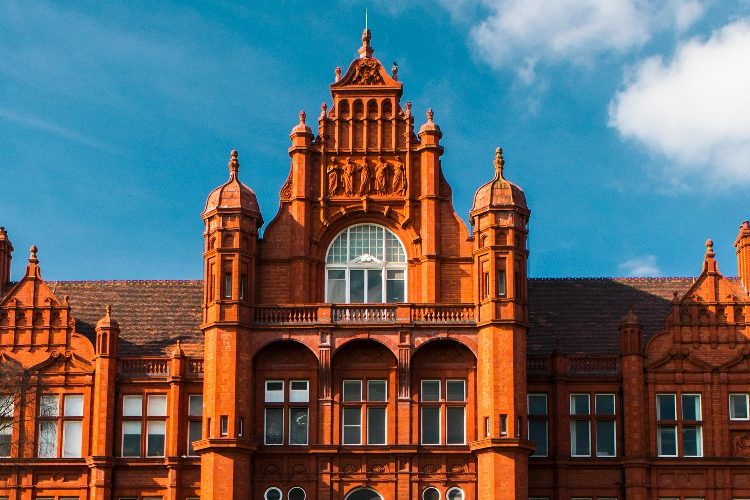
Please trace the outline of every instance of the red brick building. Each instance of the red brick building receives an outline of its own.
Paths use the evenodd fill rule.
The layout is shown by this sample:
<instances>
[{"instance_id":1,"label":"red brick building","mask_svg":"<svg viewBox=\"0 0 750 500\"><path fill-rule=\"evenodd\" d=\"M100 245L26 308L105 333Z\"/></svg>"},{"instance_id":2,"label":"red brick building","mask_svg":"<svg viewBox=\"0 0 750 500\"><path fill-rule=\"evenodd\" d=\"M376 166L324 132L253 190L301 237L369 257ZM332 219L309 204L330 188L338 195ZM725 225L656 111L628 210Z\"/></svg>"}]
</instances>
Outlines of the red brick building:
<instances>
[{"instance_id":1,"label":"red brick building","mask_svg":"<svg viewBox=\"0 0 750 500\"><path fill-rule=\"evenodd\" d=\"M359 56L344 74L337 68L330 107L322 105L314 133L303 112L291 133L291 171L280 192L280 210L259 236L264 223L253 191L239 181L239 155L231 152L228 181L209 194L204 210L204 276L202 281L44 281L34 247L22 280L10 283L11 242L0 228L0 366L7 383L0 385L0 499L266 499L270 500L479 499L750 499L750 354L746 318L750 318L750 226L744 222L736 242L740 278L726 278L719 272L710 241L698 278L588 279L529 279L526 274L528 209L522 189L505 179L503 151L488 152L488 183L478 188L470 215L471 232L452 209L452 191L441 173L442 135L430 109L425 122L416 129L410 102L403 102L397 67L388 72L374 56L366 30Z\"/></svg>"}]
</instances>

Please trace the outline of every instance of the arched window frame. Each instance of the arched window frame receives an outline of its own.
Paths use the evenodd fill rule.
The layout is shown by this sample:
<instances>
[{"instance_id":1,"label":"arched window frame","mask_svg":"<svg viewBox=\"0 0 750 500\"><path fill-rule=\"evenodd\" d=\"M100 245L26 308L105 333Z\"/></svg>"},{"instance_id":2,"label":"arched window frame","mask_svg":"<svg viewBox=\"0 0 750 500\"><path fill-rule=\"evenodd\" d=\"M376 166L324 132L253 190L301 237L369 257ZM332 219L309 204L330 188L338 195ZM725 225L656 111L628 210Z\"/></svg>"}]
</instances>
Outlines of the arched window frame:
<instances>
[{"instance_id":1,"label":"arched window frame","mask_svg":"<svg viewBox=\"0 0 750 500\"><path fill-rule=\"evenodd\" d=\"M429 486L425 488L424 488L422 492L421 499L424 500L430 500L427 496L428 493L437 493L438 497L436 497L440 500L442 497L441 493L439 489L433 486Z\"/></svg>"},{"instance_id":2,"label":"arched window frame","mask_svg":"<svg viewBox=\"0 0 750 500\"><path fill-rule=\"evenodd\" d=\"M281 489L277 487L273 486L268 488L267 488L264 493L264 500L269 500L269 493L272 492L276 492L280 495L279 498L280 500L283 499L283 493Z\"/></svg>"},{"instance_id":3,"label":"arched window frame","mask_svg":"<svg viewBox=\"0 0 750 500\"><path fill-rule=\"evenodd\" d=\"M351 491L346 495L345 500L350 500L357 494L361 492L366 491L371 492L378 496L381 500L383 499L383 497L380 493L375 490L371 488L365 487L358 487L360 488L356 488Z\"/></svg>"},{"instance_id":4,"label":"arched window frame","mask_svg":"<svg viewBox=\"0 0 750 500\"><path fill-rule=\"evenodd\" d=\"M449 489L446 493L446 500L453 500L451 496L452 493L458 493L461 495L458 500L466 500L466 497L464 491L460 488L458 487L454 487Z\"/></svg>"},{"instance_id":5,"label":"arched window frame","mask_svg":"<svg viewBox=\"0 0 750 500\"><path fill-rule=\"evenodd\" d=\"M352 303L402 303L408 300L408 285L407 256L404 244L396 234L385 226L369 223L350 225L337 234L330 244L326 253L325 276L325 302ZM359 232L359 228L369 227L376 231L382 231L381 248L375 248L376 252L368 252L358 255L354 254L352 236ZM362 301L352 301L352 271L362 271L363 288L362 295ZM369 281L373 275L372 271L380 271L380 283L381 292L379 300L368 297L368 289ZM345 301L333 300L330 281L339 280L343 281ZM390 300L388 289L389 281L394 283L403 282L402 300ZM331 271L344 271L343 278L332 278ZM389 252L394 252L396 259L388 260ZM403 279L397 277L400 271ZM377 255L380 249L382 258ZM372 244L366 250L372 250ZM341 245L342 238L346 241Z\"/></svg>"}]
</instances>

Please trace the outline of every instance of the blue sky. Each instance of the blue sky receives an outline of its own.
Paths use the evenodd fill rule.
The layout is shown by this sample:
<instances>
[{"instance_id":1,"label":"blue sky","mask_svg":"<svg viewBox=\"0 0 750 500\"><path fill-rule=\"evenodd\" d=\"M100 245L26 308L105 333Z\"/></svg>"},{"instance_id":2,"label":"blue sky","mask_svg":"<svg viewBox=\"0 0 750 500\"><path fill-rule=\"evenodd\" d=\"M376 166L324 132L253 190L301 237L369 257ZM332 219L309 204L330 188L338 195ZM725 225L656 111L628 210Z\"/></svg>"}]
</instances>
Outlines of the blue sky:
<instances>
[{"instance_id":1,"label":"blue sky","mask_svg":"<svg viewBox=\"0 0 750 500\"><path fill-rule=\"evenodd\" d=\"M265 220L270 222L278 207L278 192L289 171L288 136L301 108L313 114L327 101L336 65L345 69L355 56L367 6L375 53L388 67L397 60L407 99L413 102L418 126L430 106L443 132L443 171L453 187L456 211L466 220L474 190L491 177L494 147L504 146L507 177L524 188L531 210L531 276L697 275L707 239L713 237L723 273L736 274L733 244L741 220L750 217L747 195L750 182L750 5L749 1L519 0L283 2L77 3L21 1L0 2L0 225L6 227L16 248L13 277L20 277L29 246L36 243L46 279L161 279L201 277L202 224L199 216L208 191L225 180L229 150L240 150L241 179L257 192Z\"/></svg>"}]
</instances>

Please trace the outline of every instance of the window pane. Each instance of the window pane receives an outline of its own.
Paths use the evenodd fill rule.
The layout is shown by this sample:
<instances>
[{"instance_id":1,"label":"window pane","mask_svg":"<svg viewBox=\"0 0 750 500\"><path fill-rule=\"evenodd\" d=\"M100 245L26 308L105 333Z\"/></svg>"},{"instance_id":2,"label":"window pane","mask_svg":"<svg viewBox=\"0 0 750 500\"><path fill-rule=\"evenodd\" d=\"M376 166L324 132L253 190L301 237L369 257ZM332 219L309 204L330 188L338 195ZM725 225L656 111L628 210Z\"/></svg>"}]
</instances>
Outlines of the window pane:
<instances>
[{"instance_id":1,"label":"window pane","mask_svg":"<svg viewBox=\"0 0 750 500\"><path fill-rule=\"evenodd\" d=\"M12 419L4 417L0 417L0 457L6 457L10 456L12 433Z\"/></svg>"},{"instance_id":2,"label":"window pane","mask_svg":"<svg viewBox=\"0 0 750 500\"><path fill-rule=\"evenodd\" d=\"M683 446L683 456L690 457L697 457L702 456L702 445L701 426L684 426L682 430Z\"/></svg>"},{"instance_id":3,"label":"window pane","mask_svg":"<svg viewBox=\"0 0 750 500\"><path fill-rule=\"evenodd\" d=\"M328 263L343 263L347 261L347 235L348 231L344 230L333 242L329 250L326 261Z\"/></svg>"},{"instance_id":4,"label":"window pane","mask_svg":"<svg viewBox=\"0 0 750 500\"><path fill-rule=\"evenodd\" d=\"M738 420L744 420L748 419L748 394L732 394L729 396L730 406L730 418Z\"/></svg>"},{"instance_id":5,"label":"window pane","mask_svg":"<svg viewBox=\"0 0 750 500\"><path fill-rule=\"evenodd\" d=\"M42 395L40 402L40 416L47 417L55 417L59 416L59 395Z\"/></svg>"},{"instance_id":6,"label":"window pane","mask_svg":"<svg viewBox=\"0 0 750 500\"><path fill-rule=\"evenodd\" d=\"M590 422L587 420L573 420L571 423L571 456L590 456L591 452L590 447Z\"/></svg>"},{"instance_id":7,"label":"window pane","mask_svg":"<svg viewBox=\"0 0 750 500\"><path fill-rule=\"evenodd\" d=\"M195 441L199 441L202 437L202 422L193 420L188 422L188 456L195 456L196 454L194 450L193 443Z\"/></svg>"},{"instance_id":8,"label":"window pane","mask_svg":"<svg viewBox=\"0 0 750 500\"><path fill-rule=\"evenodd\" d=\"M309 402L309 384L307 380L296 381L290 381L290 402Z\"/></svg>"},{"instance_id":9,"label":"window pane","mask_svg":"<svg viewBox=\"0 0 750 500\"><path fill-rule=\"evenodd\" d=\"M405 299L405 291L404 280L405 272L402 270L387 270L386 295L386 301L390 303L397 302L403 302Z\"/></svg>"},{"instance_id":10,"label":"window pane","mask_svg":"<svg viewBox=\"0 0 750 500\"><path fill-rule=\"evenodd\" d=\"M457 489L452 489L447 492L446 499L449 500L464 500L464 496L462 491L461 490L456 488Z\"/></svg>"},{"instance_id":11,"label":"window pane","mask_svg":"<svg viewBox=\"0 0 750 500\"><path fill-rule=\"evenodd\" d=\"M38 457L43 458L57 458L57 421L41 421L39 425Z\"/></svg>"},{"instance_id":12,"label":"window pane","mask_svg":"<svg viewBox=\"0 0 750 500\"><path fill-rule=\"evenodd\" d=\"M327 283L328 289L328 296L327 301L333 303L346 303L346 270L328 270L328 279Z\"/></svg>"},{"instance_id":13,"label":"window pane","mask_svg":"<svg viewBox=\"0 0 750 500\"><path fill-rule=\"evenodd\" d=\"M386 243L386 254L385 259L389 262L405 262L406 260L405 253L401 244L397 237L389 231L386 231L385 235Z\"/></svg>"},{"instance_id":14,"label":"window pane","mask_svg":"<svg viewBox=\"0 0 750 500\"><path fill-rule=\"evenodd\" d=\"M386 444L386 409L379 407L368 407L367 412L367 444L380 445Z\"/></svg>"},{"instance_id":15,"label":"window pane","mask_svg":"<svg viewBox=\"0 0 750 500\"><path fill-rule=\"evenodd\" d=\"M446 443L449 444L465 444L465 407L447 407L447 419L446 426L447 424Z\"/></svg>"},{"instance_id":16,"label":"window pane","mask_svg":"<svg viewBox=\"0 0 750 500\"><path fill-rule=\"evenodd\" d=\"M147 402L147 416L167 416L167 399L166 395L149 395Z\"/></svg>"},{"instance_id":17,"label":"window pane","mask_svg":"<svg viewBox=\"0 0 750 500\"><path fill-rule=\"evenodd\" d=\"M676 420L676 396L673 394L657 394L657 420Z\"/></svg>"},{"instance_id":18,"label":"window pane","mask_svg":"<svg viewBox=\"0 0 750 500\"><path fill-rule=\"evenodd\" d=\"M701 420L701 410L700 395L696 394L682 394L682 420L693 421Z\"/></svg>"},{"instance_id":19,"label":"window pane","mask_svg":"<svg viewBox=\"0 0 750 500\"><path fill-rule=\"evenodd\" d=\"M676 427L672 426L659 426L657 432L657 440L658 456L677 456L677 440Z\"/></svg>"},{"instance_id":20,"label":"window pane","mask_svg":"<svg viewBox=\"0 0 750 500\"><path fill-rule=\"evenodd\" d=\"M125 421L122 425L123 431L122 456L127 457L136 457L141 455L141 421Z\"/></svg>"},{"instance_id":21,"label":"window pane","mask_svg":"<svg viewBox=\"0 0 750 500\"><path fill-rule=\"evenodd\" d=\"M597 415L615 415L615 394L596 394L595 399L595 410Z\"/></svg>"},{"instance_id":22,"label":"window pane","mask_svg":"<svg viewBox=\"0 0 750 500\"><path fill-rule=\"evenodd\" d=\"M528 415L547 415L547 399L546 394L528 394Z\"/></svg>"},{"instance_id":23,"label":"window pane","mask_svg":"<svg viewBox=\"0 0 750 500\"><path fill-rule=\"evenodd\" d=\"M290 431L289 444L294 445L306 445L308 440L308 408L290 408Z\"/></svg>"},{"instance_id":24,"label":"window pane","mask_svg":"<svg viewBox=\"0 0 750 500\"><path fill-rule=\"evenodd\" d=\"M78 417L83 416L83 395L66 395L64 398L64 415L69 416Z\"/></svg>"},{"instance_id":25,"label":"window pane","mask_svg":"<svg viewBox=\"0 0 750 500\"><path fill-rule=\"evenodd\" d=\"M265 402L275 403L276 402L284 402L284 381L266 381L265 386Z\"/></svg>"},{"instance_id":26,"label":"window pane","mask_svg":"<svg viewBox=\"0 0 750 500\"><path fill-rule=\"evenodd\" d=\"M14 401L12 396L4 395L0 395L0 417L13 417L14 411Z\"/></svg>"},{"instance_id":27,"label":"window pane","mask_svg":"<svg viewBox=\"0 0 750 500\"><path fill-rule=\"evenodd\" d=\"M188 415L193 416L202 416L202 409L203 399L202 395L190 395L189 398L189 404Z\"/></svg>"},{"instance_id":28,"label":"window pane","mask_svg":"<svg viewBox=\"0 0 750 500\"><path fill-rule=\"evenodd\" d=\"M74 458L81 457L82 445L82 421L66 421L63 425L63 449L62 456Z\"/></svg>"},{"instance_id":29,"label":"window pane","mask_svg":"<svg viewBox=\"0 0 750 500\"><path fill-rule=\"evenodd\" d=\"M265 408L265 444L272 445L279 445L283 443L283 408Z\"/></svg>"},{"instance_id":30,"label":"window pane","mask_svg":"<svg viewBox=\"0 0 750 500\"><path fill-rule=\"evenodd\" d=\"M504 297L506 294L506 275L505 270L498 270L496 276L496 297Z\"/></svg>"},{"instance_id":31,"label":"window pane","mask_svg":"<svg viewBox=\"0 0 750 500\"><path fill-rule=\"evenodd\" d=\"M142 416L142 396L138 395L127 395L123 397L123 416Z\"/></svg>"},{"instance_id":32,"label":"window pane","mask_svg":"<svg viewBox=\"0 0 750 500\"><path fill-rule=\"evenodd\" d=\"M355 408L344 408L343 413L343 444L357 445L361 443L361 407Z\"/></svg>"},{"instance_id":33,"label":"window pane","mask_svg":"<svg viewBox=\"0 0 750 500\"><path fill-rule=\"evenodd\" d=\"M423 380L421 383L421 401L440 401L440 381L436 380Z\"/></svg>"},{"instance_id":34,"label":"window pane","mask_svg":"<svg viewBox=\"0 0 750 500\"><path fill-rule=\"evenodd\" d=\"M590 415L590 400L588 394L572 394L570 397L570 415Z\"/></svg>"},{"instance_id":35,"label":"window pane","mask_svg":"<svg viewBox=\"0 0 750 500\"><path fill-rule=\"evenodd\" d=\"M536 444L536 449L532 456L547 456L548 452L547 425L546 420L528 420L528 439Z\"/></svg>"},{"instance_id":36,"label":"window pane","mask_svg":"<svg viewBox=\"0 0 750 500\"><path fill-rule=\"evenodd\" d=\"M440 444L440 409L436 407L421 407L421 418L422 444Z\"/></svg>"},{"instance_id":37,"label":"window pane","mask_svg":"<svg viewBox=\"0 0 750 500\"><path fill-rule=\"evenodd\" d=\"M596 420L596 438L597 444L596 455L602 457L614 457L616 453L615 442L615 421L608 421Z\"/></svg>"},{"instance_id":38,"label":"window pane","mask_svg":"<svg viewBox=\"0 0 750 500\"><path fill-rule=\"evenodd\" d=\"M367 397L368 401L374 401L378 402L387 401L387 385L385 380L368 380L368 392Z\"/></svg>"},{"instance_id":39,"label":"window pane","mask_svg":"<svg viewBox=\"0 0 750 500\"><path fill-rule=\"evenodd\" d=\"M147 424L147 456L164 456L165 452L165 443L166 421L149 421Z\"/></svg>"},{"instance_id":40,"label":"window pane","mask_svg":"<svg viewBox=\"0 0 750 500\"><path fill-rule=\"evenodd\" d=\"M382 270L378 269L379 270L367 270L367 303L379 303L383 302L382 292L383 294L382 285Z\"/></svg>"},{"instance_id":41,"label":"window pane","mask_svg":"<svg viewBox=\"0 0 750 500\"><path fill-rule=\"evenodd\" d=\"M466 397L465 392L465 380L448 380L446 383L447 386L446 391L446 401L465 401Z\"/></svg>"},{"instance_id":42,"label":"window pane","mask_svg":"<svg viewBox=\"0 0 750 500\"><path fill-rule=\"evenodd\" d=\"M349 289L350 293L349 303L364 303L364 270L351 269L349 272L350 278L350 285Z\"/></svg>"},{"instance_id":43,"label":"window pane","mask_svg":"<svg viewBox=\"0 0 750 500\"><path fill-rule=\"evenodd\" d=\"M343 383L343 401L347 402L352 401L358 402L362 400L362 381L358 380L344 380Z\"/></svg>"},{"instance_id":44,"label":"window pane","mask_svg":"<svg viewBox=\"0 0 750 500\"><path fill-rule=\"evenodd\" d=\"M282 495L281 491L277 488L273 487L274 488L269 488L265 493L265 500L280 500L282 499Z\"/></svg>"},{"instance_id":45,"label":"window pane","mask_svg":"<svg viewBox=\"0 0 750 500\"><path fill-rule=\"evenodd\" d=\"M293 487L295 488L290 489L288 493L288 500L305 500L306 496L305 492L302 488L298 487Z\"/></svg>"}]
</instances>

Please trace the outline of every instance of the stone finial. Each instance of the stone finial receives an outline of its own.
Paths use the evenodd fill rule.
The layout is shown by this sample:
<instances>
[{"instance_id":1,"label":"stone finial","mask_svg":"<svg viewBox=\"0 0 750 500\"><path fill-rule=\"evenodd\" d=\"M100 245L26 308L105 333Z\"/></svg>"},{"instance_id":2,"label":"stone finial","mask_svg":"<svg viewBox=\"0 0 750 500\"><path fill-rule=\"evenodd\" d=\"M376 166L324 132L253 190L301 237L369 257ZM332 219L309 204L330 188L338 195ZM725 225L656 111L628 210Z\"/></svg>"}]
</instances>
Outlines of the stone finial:
<instances>
[{"instance_id":1,"label":"stone finial","mask_svg":"<svg viewBox=\"0 0 750 500\"><path fill-rule=\"evenodd\" d=\"M96 324L96 330L105 329L119 329L119 325L117 321L113 320L111 316L112 309L110 304L105 304L105 314Z\"/></svg>"},{"instance_id":2,"label":"stone finial","mask_svg":"<svg viewBox=\"0 0 750 500\"><path fill-rule=\"evenodd\" d=\"M111 305L109 304L108 303L105 307L105 314L108 318L111 314Z\"/></svg>"},{"instance_id":3,"label":"stone finial","mask_svg":"<svg viewBox=\"0 0 750 500\"><path fill-rule=\"evenodd\" d=\"M231 177L236 177L240 166L238 159L238 150L232 150L230 156L230 160L228 164L229 169Z\"/></svg>"},{"instance_id":4,"label":"stone finial","mask_svg":"<svg viewBox=\"0 0 750 500\"><path fill-rule=\"evenodd\" d=\"M431 107L426 112L426 117L428 121L428 123L433 123L434 116L434 112Z\"/></svg>"},{"instance_id":5,"label":"stone finial","mask_svg":"<svg viewBox=\"0 0 750 500\"><path fill-rule=\"evenodd\" d=\"M29 263L33 263L36 264L39 262L37 256L38 248L34 245L33 244L30 248L30 255L28 261Z\"/></svg>"},{"instance_id":6,"label":"stone finial","mask_svg":"<svg viewBox=\"0 0 750 500\"><path fill-rule=\"evenodd\" d=\"M397 62L394 61L392 66L391 69L392 76L394 80L398 80L398 72L399 70Z\"/></svg>"},{"instance_id":7,"label":"stone finial","mask_svg":"<svg viewBox=\"0 0 750 500\"><path fill-rule=\"evenodd\" d=\"M298 115L299 115L300 124L303 125L306 123L306 114L304 110L301 110Z\"/></svg>"},{"instance_id":8,"label":"stone finial","mask_svg":"<svg viewBox=\"0 0 750 500\"><path fill-rule=\"evenodd\" d=\"M371 39L371 31L366 27L363 31L361 39L362 39L362 45L358 51L360 55L360 58L368 58L372 57L374 51L370 45Z\"/></svg>"},{"instance_id":9,"label":"stone finial","mask_svg":"<svg viewBox=\"0 0 750 500\"><path fill-rule=\"evenodd\" d=\"M706 246L706 258L713 258L715 255L713 248L714 242L710 239L708 239L705 244Z\"/></svg>"},{"instance_id":10,"label":"stone finial","mask_svg":"<svg viewBox=\"0 0 750 500\"><path fill-rule=\"evenodd\" d=\"M325 102L321 104L321 112L319 116L319 120L322 120L326 118L327 114L327 106Z\"/></svg>"},{"instance_id":11,"label":"stone finial","mask_svg":"<svg viewBox=\"0 0 750 500\"><path fill-rule=\"evenodd\" d=\"M621 321L621 326L636 326L640 325L639 317L635 314L632 302L629 306L628 311Z\"/></svg>"},{"instance_id":12,"label":"stone finial","mask_svg":"<svg viewBox=\"0 0 750 500\"><path fill-rule=\"evenodd\" d=\"M503 151L501 147L497 147L495 151L494 166L496 174L500 177L504 176L503 175L503 170L505 162L503 155Z\"/></svg>"},{"instance_id":13,"label":"stone finial","mask_svg":"<svg viewBox=\"0 0 750 500\"><path fill-rule=\"evenodd\" d=\"M411 116L411 112L412 104L409 100L408 102L407 100L406 105L405 117L409 117Z\"/></svg>"},{"instance_id":14,"label":"stone finial","mask_svg":"<svg viewBox=\"0 0 750 500\"><path fill-rule=\"evenodd\" d=\"M342 71L340 66L337 66L335 69L335 82L337 82L341 79L341 75Z\"/></svg>"}]
</instances>

